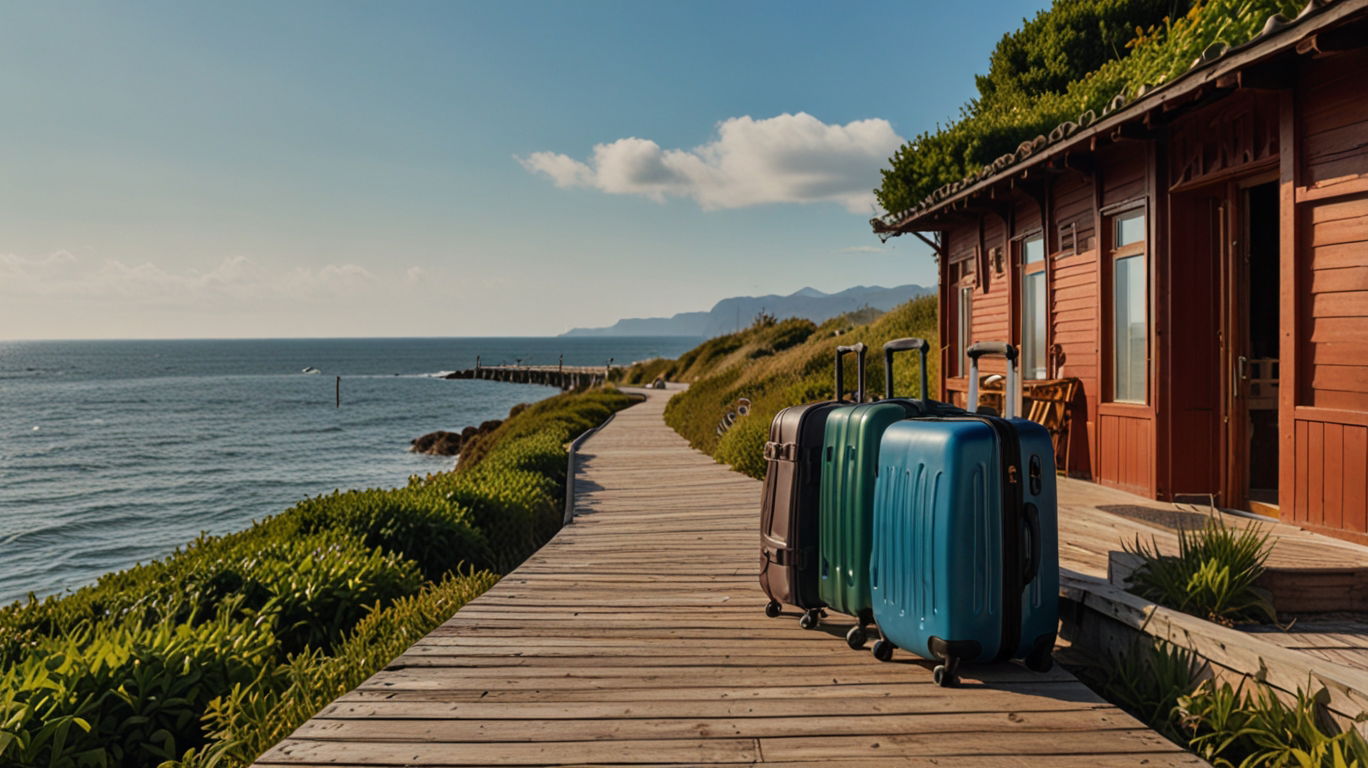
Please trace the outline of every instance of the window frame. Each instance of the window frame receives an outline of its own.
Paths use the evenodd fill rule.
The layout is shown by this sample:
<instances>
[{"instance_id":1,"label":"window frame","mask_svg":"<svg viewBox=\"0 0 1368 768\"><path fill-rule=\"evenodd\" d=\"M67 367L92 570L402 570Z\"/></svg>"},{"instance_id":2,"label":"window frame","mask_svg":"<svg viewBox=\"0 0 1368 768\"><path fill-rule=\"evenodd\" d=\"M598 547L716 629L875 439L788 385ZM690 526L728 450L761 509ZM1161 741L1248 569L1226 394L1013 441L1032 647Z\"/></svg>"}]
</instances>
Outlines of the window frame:
<instances>
[{"instance_id":1,"label":"window frame","mask_svg":"<svg viewBox=\"0 0 1368 768\"><path fill-rule=\"evenodd\" d=\"M1049 314L1050 295L1048 272L1050 253L1043 228L1036 228L1022 233L1013 238L1013 249L1016 255L1017 277L1015 289L1018 300L1014 318L1017 328L1017 343L1020 353L1019 362L1022 381L1050 379L1049 342L1050 331ZM1040 273L1043 284L1043 295L1039 312L1043 315L1042 336L1038 341L1043 358L1039 376L1035 376L1035 369L1028 368L1026 349L1027 322L1026 311L1028 304L1026 290L1027 278ZM1026 262L1026 251L1028 244L1035 241L1040 241L1041 258L1034 262Z\"/></svg>"},{"instance_id":2,"label":"window frame","mask_svg":"<svg viewBox=\"0 0 1368 768\"><path fill-rule=\"evenodd\" d=\"M971 343L973 315L973 294L977 285L977 247L972 256L952 262L950 266L952 273L949 285L953 310L953 327L949 329L953 335L954 341L951 350L954 359L949 367L951 379L968 376L967 350Z\"/></svg>"},{"instance_id":3,"label":"window frame","mask_svg":"<svg viewBox=\"0 0 1368 768\"><path fill-rule=\"evenodd\" d=\"M1147 199L1139 199L1107 207L1099 212L1102 224L1104 279L1103 340L1107 352L1103 360L1105 381L1103 402L1138 408L1149 408L1154 394L1153 380L1153 260L1150 248L1153 221ZM1142 301L1144 317L1143 396L1139 399L1123 399L1118 396L1118 364L1122 350L1118 342L1116 325L1118 304L1116 289L1117 264L1120 260L1140 257L1141 275L1144 292ZM1121 221L1137 214L1143 218L1140 240L1120 246L1115 245L1118 233L1117 228Z\"/></svg>"}]
</instances>

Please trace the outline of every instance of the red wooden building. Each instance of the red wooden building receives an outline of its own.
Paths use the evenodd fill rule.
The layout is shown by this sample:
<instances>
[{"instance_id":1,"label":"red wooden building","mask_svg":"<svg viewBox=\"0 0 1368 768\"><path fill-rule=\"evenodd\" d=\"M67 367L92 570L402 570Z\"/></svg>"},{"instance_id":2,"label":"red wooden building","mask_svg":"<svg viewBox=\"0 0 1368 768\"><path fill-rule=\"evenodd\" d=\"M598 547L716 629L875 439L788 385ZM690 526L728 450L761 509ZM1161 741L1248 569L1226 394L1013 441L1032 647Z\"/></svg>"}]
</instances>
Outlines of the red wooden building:
<instances>
[{"instance_id":1,"label":"red wooden building","mask_svg":"<svg viewBox=\"0 0 1368 768\"><path fill-rule=\"evenodd\" d=\"M1089 113L1007 154L973 177L940 189L916 207L872 222L881 236L916 233L936 246L939 267L942 390L961 402L967 383L963 349L972 341L1009 339L1021 346L1027 378L1078 378L1082 389L1072 408L1068 472L1158 499L1210 498L1227 507L1275 511L1286 521L1368 542L1368 0L1314 2L1295 20L1272 19L1256 39L1235 49L1210 51L1184 75L1134 98L1117 97L1100 116Z\"/></svg>"}]
</instances>

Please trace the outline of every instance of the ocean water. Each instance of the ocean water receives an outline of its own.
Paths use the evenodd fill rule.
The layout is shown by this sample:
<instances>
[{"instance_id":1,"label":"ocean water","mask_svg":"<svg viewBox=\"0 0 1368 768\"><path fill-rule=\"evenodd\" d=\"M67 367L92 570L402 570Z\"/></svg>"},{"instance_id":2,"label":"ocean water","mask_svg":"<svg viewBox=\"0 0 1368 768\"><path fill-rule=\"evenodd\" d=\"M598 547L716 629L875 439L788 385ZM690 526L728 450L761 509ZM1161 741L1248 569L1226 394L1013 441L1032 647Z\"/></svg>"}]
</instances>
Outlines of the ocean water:
<instances>
[{"instance_id":1,"label":"ocean water","mask_svg":"<svg viewBox=\"0 0 1368 768\"><path fill-rule=\"evenodd\" d=\"M485 364L520 361L528 364L598 365L613 357L616 364L682 353L700 340L694 338L623 338L389 339L0 342L0 605L33 593L43 597L92 582L101 574L165 555L202 532L220 534L238 530L305 497L338 489L399 486L410 476L448 469L453 459L407 453L410 439L437 429L455 430L505 415L511 406L556 394L550 387L438 378L440 372L473 366L477 354ZM335 407L335 376L341 376L342 406ZM302 374L305 367L319 368L321 375Z\"/></svg>"}]
</instances>

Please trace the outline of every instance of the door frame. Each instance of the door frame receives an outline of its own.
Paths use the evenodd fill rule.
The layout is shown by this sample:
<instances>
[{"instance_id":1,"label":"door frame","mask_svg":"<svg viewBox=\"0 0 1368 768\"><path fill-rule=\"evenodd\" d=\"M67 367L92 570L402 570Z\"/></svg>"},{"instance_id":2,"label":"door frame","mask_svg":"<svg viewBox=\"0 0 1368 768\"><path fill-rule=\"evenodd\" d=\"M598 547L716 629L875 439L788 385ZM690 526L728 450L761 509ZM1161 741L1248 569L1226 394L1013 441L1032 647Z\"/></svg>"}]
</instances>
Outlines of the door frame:
<instances>
[{"instance_id":1,"label":"door frame","mask_svg":"<svg viewBox=\"0 0 1368 768\"><path fill-rule=\"evenodd\" d=\"M1219 380L1221 384L1220 497L1225 507L1246 509L1250 507L1249 486L1250 445L1249 416L1239 360L1242 355L1248 357L1250 297L1248 192L1250 188L1280 180L1276 169L1241 176L1222 184L1218 231L1220 246L1220 310L1219 346L1221 354Z\"/></svg>"}]
</instances>

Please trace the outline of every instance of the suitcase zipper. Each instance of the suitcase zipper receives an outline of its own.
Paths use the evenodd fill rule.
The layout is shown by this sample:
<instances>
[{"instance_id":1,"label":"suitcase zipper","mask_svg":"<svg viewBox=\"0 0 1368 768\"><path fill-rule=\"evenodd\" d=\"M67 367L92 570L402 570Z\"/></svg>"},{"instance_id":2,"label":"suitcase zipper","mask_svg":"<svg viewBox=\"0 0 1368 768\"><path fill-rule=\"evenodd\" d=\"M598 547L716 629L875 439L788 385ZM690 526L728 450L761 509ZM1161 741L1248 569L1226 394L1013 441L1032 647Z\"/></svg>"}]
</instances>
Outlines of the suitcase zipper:
<instances>
[{"instance_id":1,"label":"suitcase zipper","mask_svg":"<svg viewBox=\"0 0 1368 768\"><path fill-rule=\"evenodd\" d=\"M1023 566L1022 488L1020 482L1020 448L1015 429L1010 421L996 417L978 414L964 414L957 416L930 419L938 421L977 421L988 425L993 431L998 445L1001 462L1000 478L1002 487L1002 519L1001 542L1002 563L1001 608L1002 623L999 650L992 660L996 662L1010 659L1020 643L1022 615L1022 595L1026 587Z\"/></svg>"}]
</instances>

